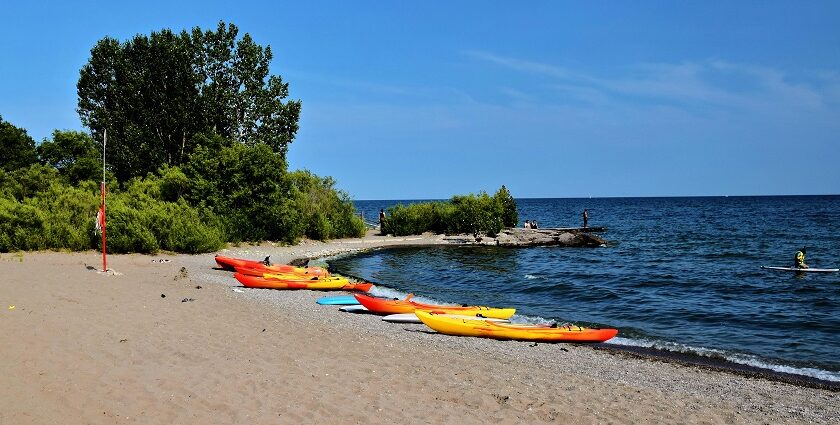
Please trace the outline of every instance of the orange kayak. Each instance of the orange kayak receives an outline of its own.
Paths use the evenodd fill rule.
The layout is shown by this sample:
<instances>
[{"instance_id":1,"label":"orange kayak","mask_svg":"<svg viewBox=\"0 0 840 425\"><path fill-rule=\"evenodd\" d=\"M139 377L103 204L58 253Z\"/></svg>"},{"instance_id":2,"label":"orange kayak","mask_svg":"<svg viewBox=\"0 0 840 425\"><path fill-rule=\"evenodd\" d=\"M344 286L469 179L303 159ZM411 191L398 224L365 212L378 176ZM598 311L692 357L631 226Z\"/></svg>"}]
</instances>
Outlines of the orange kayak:
<instances>
[{"instance_id":1,"label":"orange kayak","mask_svg":"<svg viewBox=\"0 0 840 425\"><path fill-rule=\"evenodd\" d=\"M247 287L253 288L276 289L300 289L323 290L341 290L367 292L374 285L370 283L359 283L349 282L346 278L338 277L307 278L303 279L286 279L268 274L261 276L246 275L241 273L235 273L234 276L240 283Z\"/></svg>"},{"instance_id":2,"label":"orange kayak","mask_svg":"<svg viewBox=\"0 0 840 425\"><path fill-rule=\"evenodd\" d=\"M509 319L515 312L515 308L497 308L481 306L454 306L426 304L412 301L413 294L409 294L405 300L399 300L380 298L362 294L354 294L355 298L372 313L387 315L407 313L411 313L417 310L428 311L432 311L440 313L451 314L475 316L480 315L484 317L490 318Z\"/></svg>"},{"instance_id":3,"label":"orange kayak","mask_svg":"<svg viewBox=\"0 0 840 425\"><path fill-rule=\"evenodd\" d=\"M301 278L324 277L328 275L321 267L312 267L302 268L289 266L285 268L276 266L270 266L254 267L249 265L247 266L234 266L235 271L242 274L256 276L262 276L266 274L279 274L291 276L297 276Z\"/></svg>"},{"instance_id":4,"label":"orange kayak","mask_svg":"<svg viewBox=\"0 0 840 425\"><path fill-rule=\"evenodd\" d=\"M301 273L317 275L324 274L329 274L326 270L320 267L297 267L289 265L280 264L266 265L263 261L243 259L216 255L215 260L220 267L234 272L236 267L245 267L253 269L263 269L269 273L273 272L286 273Z\"/></svg>"},{"instance_id":5,"label":"orange kayak","mask_svg":"<svg viewBox=\"0 0 840 425\"><path fill-rule=\"evenodd\" d=\"M350 291L367 292L373 287L373 283L364 282L360 283L351 282L344 285L341 289L346 291Z\"/></svg>"}]
</instances>

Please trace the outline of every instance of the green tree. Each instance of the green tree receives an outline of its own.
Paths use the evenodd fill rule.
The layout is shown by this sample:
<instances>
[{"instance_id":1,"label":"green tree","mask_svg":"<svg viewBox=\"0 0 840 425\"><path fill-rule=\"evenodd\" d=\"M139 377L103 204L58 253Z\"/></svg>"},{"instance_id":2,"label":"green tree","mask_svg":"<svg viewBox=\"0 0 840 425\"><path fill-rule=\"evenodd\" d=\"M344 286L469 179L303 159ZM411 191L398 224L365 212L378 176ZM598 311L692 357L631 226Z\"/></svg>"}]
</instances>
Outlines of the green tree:
<instances>
[{"instance_id":1,"label":"green tree","mask_svg":"<svg viewBox=\"0 0 840 425\"><path fill-rule=\"evenodd\" d=\"M109 139L109 163L120 182L152 172L165 165L182 165L201 141L196 135L209 132L249 145L266 144L274 152L284 156L297 131L300 108L300 101L283 101L288 95L288 86L279 76L269 75L269 65L273 57L270 47L261 47L247 34L238 39L238 27L220 22L216 31L202 31L199 27L176 34L167 29L147 35L138 35L123 43L107 36L93 47L89 61L82 68L77 86L79 96L78 109L82 122L91 129L97 143L101 143L103 133L107 128Z\"/></svg>"},{"instance_id":2,"label":"green tree","mask_svg":"<svg viewBox=\"0 0 840 425\"><path fill-rule=\"evenodd\" d=\"M206 208L213 214L222 218L229 238L236 241L282 240L292 242L303 234L298 212L293 206L294 198L290 181L286 176L286 160L264 144L249 146L238 143L227 144L218 136L202 136L201 140L209 138L208 145L224 146L219 149L213 149L200 145L182 169L190 184L190 189L183 195L191 204Z\"/></svg>"},{"instance_id":3,"label":"green tree","mask_svg":"<svg viewBox=\"0 0 840 425\"><path fill-rule=\"evenodd\" d=\"M194 64L200 77L199 90L202 102L201 116L205 118L214 132L224 137L251 145L264 142L275 152L284 156L297 131L301 105L300 101L283 101L288 95L288 83L284 83L280 76L269 75L269 68L273 55L270 46L263 47L255 43L247 32L237 41L238 29L235 25L219 22L216 31L202 31L197 27L192 30L192 43L198 47L196 60Z\"/></svg>"},{"instance_id":4,"label":"green tree","mask_svg":"<svg viewBox=\"0 0 840 425\"><path fill-rule=\"evenodd\" d=\"M77 131L64 131L54 130L51 140L44 140L37 148L38 155L42 163L56 168L62 176L66 177L71 184L75 185L84 180L101 180L101 159L92 138L88 134Z\"/></svg>"},{"instance_id":5,"label":"green tree","mask_svg":"<svg viewBox=\"0 0 840 425\"><path fill-rule=\"evenodd\" d=\"M501 216L503 227L516 227L518 223L519 219L517 208L517 204L509 191L503 184L498 191L494 194L493 199L499 209L499 215Z\"/></svg>"},{"instance_id":6,"label":"green tree","mask_svg":"<svg viewBox=\"0 0 840 425\"><path fill-rule=\"evenodd\" d=\"M34 140L27 134L26 130L16 127L10 123L3 120L2 116L0 116L0 149L2 149L2 155L0 155L0 170L13 171L18 169L25 168L37 162L37 154Z\"/></svg>"}]
</instances>

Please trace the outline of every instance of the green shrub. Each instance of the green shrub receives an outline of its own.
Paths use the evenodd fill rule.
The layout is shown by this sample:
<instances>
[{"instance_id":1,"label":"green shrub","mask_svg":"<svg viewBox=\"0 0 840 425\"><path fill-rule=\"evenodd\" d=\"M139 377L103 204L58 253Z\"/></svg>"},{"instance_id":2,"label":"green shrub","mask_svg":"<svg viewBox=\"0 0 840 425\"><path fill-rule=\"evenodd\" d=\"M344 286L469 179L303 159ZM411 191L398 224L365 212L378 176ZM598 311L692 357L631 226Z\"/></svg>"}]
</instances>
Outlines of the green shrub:
<instances>
[{"instance_id":1,"label":"green shrub","mask_svg":"<svg viewBox=\"0 0 840 425\"><path fill-rule=\"evenodd\" d=\"M166 202L160 201L147 205L147 212L149 219L149 227L157 242L160 249L177 252L196 253L215 251L224 246L221 228L216 220L201 213L181 199L177 202ZM215 222L216 226L208 225L208 221Z\"/></svg>"},{"instance_id":2,"label":"green shrub","mask_svg":"<svg viewBox=\"0 0 840 425\"><path fill-rule=\"evenodd\" d=\"M70 187L62 184L55 183L40 196L27 200L44 213L44 227L45 249L67 249L76 251L90 249L97 246L97 238L95 234L95 216L99 202L99 197L94 190Z\"/></svg>"},{"instance_id":3,"label":"green shrub","mask_svg":"<svg viewBox=\"0 0 840 425\"><path fill-rule=\"evenodd\" d=\"M399 236L418 234L428 231L437 233L456 234L472 234L483 233L494 236L504 228L516 226L518 219L515 201L503 185L493 197L484 192L478 195L454 196L449 202L429 202L406 205L399 204L390 208L384 231Z\"/></svg>"},{"instance_id":4,"label":"green shrub","mask_svg":"<svg viewBox=\"0 0 840 425\"><path fill-rule=\"evenodd\" d=\"M447 202L429 202L425 203L418 203L406 205L399 204L389 209L389 216L385 224L385 232L400 236L415 234L419 234L428 231L439 233L457 233L457 231L450 231L448 226L455 209L451 203Z\"/></svg>"},{"instance_id":5,"label":"green shrub","mask_svg":"<svg viewBox=\"0 0 840 425\"><path fill-rule=\"evenodd\" d=\"M451 202L455 205L455 210L453 214L450 218L449 227L451 233L467 233L471 234L484 233L494 236L504 227L499 209L493 199L483 192L479 195L457 196L453 197Z\"/></svg>"},{"instance_id":6,"label":"green shrub","mask_svg":"<svg viewBox=\"0 0 840 425\"><path fill-rule=\"evenodd\" d=\"M13 198L7 197L0 199L0 251L55 249L86 250L95 247L94 218L99 197L88 188L73 188L58 182L52 182L48 188L20 202Z\"/></svg>"},{"instance_id":7,"label":"green shrub","mask_svg":"<svg viewBox=\"0 0 840 425\"><path fill-rule=\"evenodd\" d=\"M20 201L30 197L34 197L39 193L48 190L53 183L62 183L63 180L56 169L52 167L38 164L31 165L31 166L0 174L0 193L5 193Z\"/></svg>"},{"instance_id":8,"label":"green shrub","mask_svg":"<svg viewBox=\"0 0 840 425\"><path fill-rule=\"evenodd\" d=\"M178 201L189 190L190 184L189 178L187 177L179 167L165 167L158 171L160 175L159 187L162 200L173 202Z\"/></svg>"},{"instance_id":9,"label":"green shrub","mask_svg":"<svg viewBox=\"0 0 840 425\"><path fill-rule=\"evenodd\" d=\"M37 250L45 248L44 229L44 214L34 206L25 204L11 198L0 198L0 252L7 252L19 250Z\"/></svg>"},{"instance_id":10,"label":"green shrub","mask_svg":"<svg viewBox=\"0 0 840 425\"><path fill-rule=\"evenodd\" d=\"M307 171L287 172L285 159L263 144L248 146L219 137L206 135L196 138L201 142L183 168L164 166L157 173L117 183L109 172L107 216L108 253L153 253L159 250L194 253L213 251L222 247L225 241L237 242L270 240L293 243L304 237L321 240L364 236L366 225L356 213L347 194L336 189L333 178L321 178ZM101 249L101 237L94 231L96 213L100 202L99 183L92 180L90 138L80 133L55 131L53 142L44 142L42 163L8 171L0 169L0 251L51 249ZM67 184L73 180L75 188Z\"/></svg>"},{"instance_id":11,"label":"green shrub","mask_svg":"<svg viewBox=\"0 0 840 425\"><path fill-rule=\"evenodd\" d=\"M291 203L291 189L288 179L284 179L286 166L285 160L264 144L249 146L238 143L228 144L216 137L212 137L214 148L200 146L193 152L188 163L184 165L183 171L190 184L184 196L191 205L199 205L207 209L222 220L227 239L233 241L294 240L297 236L290 233L289 221L283 217Z\"/></svg>"},{"instance_id":12,"label":"green shrub","mask_svg":"<svg viewBox=\"0 0 840 425\"><path fill-rule=\"evenodd\" d=\"M194 253L215 251L223 246L224 240L221 222L211 212L190 206L182 197L173 203L161 199L164 188L172 181L168 178L179 172L171 168L161 177L150 175L143 179L132 179L123 190L109 197L107 213L108 251L116 253L138 252L143 253L154 253L161 249L176 252Z\"/></svg>"},{"instance_id":13,"label":"green shrub","mask_svg":"<svg viewBox=\"0 0 840 425\"><path fill-rule=\"evenodd\" d=\"M314 239L324 240L338 237L361 236L366 232L364 222L356 215L348 195L334 188L335 181L328 177L322 178L307 171L287 172L285 160L265 145L248 146L236 143L227 143L212 137L214 148L199 146L182 170L189 187L183 191L185 197L191 204L205 207L221 219L227 240L237 242L271 240L294 243L304 236Z\"/></svg>"},{"instance_id":14,"label":"green shrub","mask_svg":"<svg viewBox=\"0 0 840 425\"><path fill-rule=\"evenodd\" d=\"M107 237L107 252L112 253L156 253L160 248L154 235L150 229L150 220L148 216L128 205L124 201L112 198L106 209L107 223L106 227Z\"/></svg>"},{"instance_id":15,"label":"green shrub","mask_svg":"<svg viewBox=\"0 0 840 425\"><path fill-rule=\"evenodd\" d=\"M519 222L519 217L516 202L506 187L503 184L498 191L494 194L493 199L499 211L498 212L501 217L503 226L506 227L516 227Z\"/></svg>"},{"instance_id":16,"label":"green shrub","mask_svg":"<svg viewBox=\"0 0 840 425\"><path fill-rule=\"evenodd\" d=\"M351 237L362 237L367 229L364 221L357 215L348 195L344 192L334 188L336 182L330 177L322 178L306 170L288 173L288 177L291 181L292 191L295 201L293 208L297 210L305 224L304 235L312 239L325 240L334 238Z\"/></svg>"}]
</instances>

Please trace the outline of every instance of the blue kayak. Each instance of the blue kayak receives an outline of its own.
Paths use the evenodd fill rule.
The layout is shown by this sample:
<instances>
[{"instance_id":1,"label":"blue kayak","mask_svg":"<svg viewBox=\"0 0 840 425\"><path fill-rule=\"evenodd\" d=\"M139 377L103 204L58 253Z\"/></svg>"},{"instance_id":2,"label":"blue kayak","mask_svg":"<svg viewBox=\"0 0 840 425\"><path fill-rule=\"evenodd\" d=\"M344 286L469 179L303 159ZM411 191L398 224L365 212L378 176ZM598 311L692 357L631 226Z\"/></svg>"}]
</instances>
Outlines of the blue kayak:
<instances>
[{"instance_id":1,"label":"blue kayak","mask_svg":"<svg viewBox=\"0 0 840 425\"><path fill-rule=\"evenodd\" d=\"M317 304L326 305L358 305L359 303L354 296L350 295L351 296L331 296L319 298L316 302Z\"/></svg>"}]
</instances>

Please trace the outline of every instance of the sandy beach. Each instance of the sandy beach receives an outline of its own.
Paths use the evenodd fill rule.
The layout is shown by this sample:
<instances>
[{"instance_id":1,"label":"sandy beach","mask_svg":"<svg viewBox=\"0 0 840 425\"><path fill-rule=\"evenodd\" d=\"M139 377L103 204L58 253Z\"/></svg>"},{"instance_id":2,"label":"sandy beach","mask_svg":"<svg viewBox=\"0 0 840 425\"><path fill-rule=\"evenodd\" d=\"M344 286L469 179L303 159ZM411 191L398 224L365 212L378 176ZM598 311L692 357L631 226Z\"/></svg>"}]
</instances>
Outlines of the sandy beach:
<instances>
[{"instance_id":1,"label":"sandy beach","mask_svg":"<svg viewBox=\"0 0 840 425\"><path fill-rule=\"evenodd\" d=\"M834 390L812 388L569 344L536 344L439 335L421 325L385 323L378 316L343 313L336 308L314 304L324 292L241 289L229 272L214 269L213 255L110 255L108 265L118 274L100 274L101 254L40 252L0 254L0 377L0 424L152 423L171 424L245 423L249 424L494 423L840 423L840 395ZM290 247L265 245L233 247L220 253L255 259L269 254L275 263L387 246L446 243L440 236L395 238L370 235L362 239L309 242Z\"/></svg>"}]
</instances>

